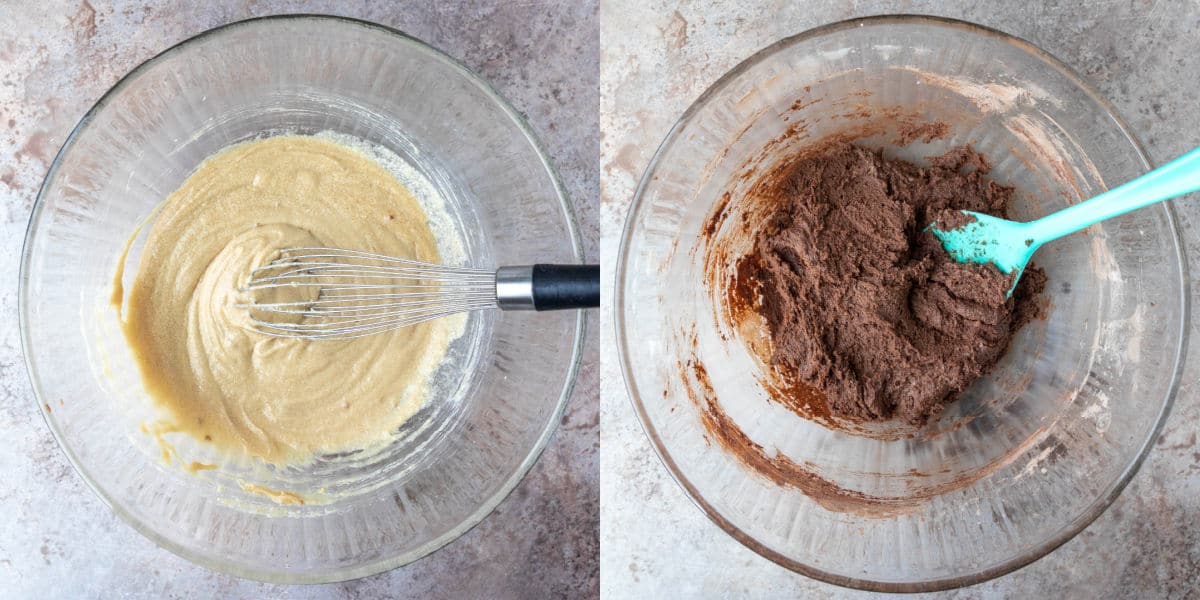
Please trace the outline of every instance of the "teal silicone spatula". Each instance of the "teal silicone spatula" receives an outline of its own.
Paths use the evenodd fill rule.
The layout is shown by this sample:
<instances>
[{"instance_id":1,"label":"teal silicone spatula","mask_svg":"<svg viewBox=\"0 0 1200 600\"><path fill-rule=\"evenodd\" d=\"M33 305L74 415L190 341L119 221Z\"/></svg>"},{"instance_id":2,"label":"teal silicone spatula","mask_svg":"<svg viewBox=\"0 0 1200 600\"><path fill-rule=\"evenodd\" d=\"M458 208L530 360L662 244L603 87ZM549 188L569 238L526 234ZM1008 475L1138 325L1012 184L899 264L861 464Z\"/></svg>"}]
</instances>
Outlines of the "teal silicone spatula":
<instances>
[{"instance_id":1,"label":"teal silicone spatula","mask_svg":"<svg viewBox=\"0 0 1200 600\"><path fill-rule=\"evenodd\" d=\"M1200 190L1200 148L1196 148L1168 163L1141 176L1083 202L1034 221L1021 223L971 211L960 211L975 221L947 230L939 229L936 221L927 228L941 241L944 248L956 261L995 265L1004 274L1016 272L1009 296L1033 254L1042 244L1078 231L1098 222L1159 202Z\"/></svg>"}]
</instances>

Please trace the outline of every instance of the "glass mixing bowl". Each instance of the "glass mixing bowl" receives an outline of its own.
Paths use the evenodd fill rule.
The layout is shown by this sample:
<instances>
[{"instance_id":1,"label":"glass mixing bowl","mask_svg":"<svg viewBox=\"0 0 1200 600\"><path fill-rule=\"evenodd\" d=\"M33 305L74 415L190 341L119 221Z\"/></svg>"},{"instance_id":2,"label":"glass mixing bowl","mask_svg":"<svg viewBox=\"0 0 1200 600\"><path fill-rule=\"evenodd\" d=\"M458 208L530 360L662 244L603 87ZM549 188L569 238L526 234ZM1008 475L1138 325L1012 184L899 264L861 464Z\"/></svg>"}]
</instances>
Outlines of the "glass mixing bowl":
<instances>
[{"instance_id":1,"label":"glass mixing bowl","mask_svg":"<svg viewBox=\"0 0 1200 600\"><path fill-rule=\"evenodd\" d=\"M1023 40L970 24L935 18L899 16L862 19L822 27L772 45L737 66L703 94L672 129L643 177L626 224L617 266L616 309L620 360L631 397L651 442L670 471L706 514L740 542L785 567L832 583L874 590L921 591L965 585L1007 573L1042 556L1079 532L1106 508L1135 473L1168 413L1182 371L1188 304L1185 259L1171 205L1163 204L1115 219L1042 248L1033 261L1048 272L1048 317L1022 328L1002 362L924 430L906 435L894 424L847 430L822 426L771 400L763 367L739 332L721 317L720 293L704 285L705 233L720 239L739 219L738 195L754 180L743 169L764 169L829 136L850 136L865 145L917 163L967 142L991 161L993 180L1017 188L1015 214L1023 220L1049 213L1139 175L1151 166L1133 134L1108 103L1063 64ZM777 465L797 465L846 493L870 496L873 502L841 505L769 471ZM758 461L739 459L706 428L712 402L761 451ZM899 122L946 122L946 137L900 145ZM710 215L726 212L721 229L705 231Z\"/></svg>"},{"instance_id":2,"label":"glass mixing bowl","mask_svg":"<svg viewBox=\"0 0 1200 600\"><path fill-rule=\"evenodd\" d=\"M166 463L154 434L138 430L155 416L110 304L113 276L124 244L137 225L206 157L231 144L276 134L332 132L357 138L394 152L448 207L443 229L460 240L467 262L478 266L581 261L581 246L570 206L550 163L521 117L487 84L457 62L417 40L382 26L341 18L294 16L245 21L203 33L154 57L122 79L80 122L53 163L32 213L21 269L20 314L25 354L40 408L63 450L88 483L115 512L155 542L198 563L241 576L280 582L322 582L366 576L410 562L439 548L483 519L516 485L536 459L556 426L575 377L582 340L583 313L477 313L434 376L435 395L381 452L324 456L308 467L275 469L243 460L226 460L219 469L188 472L175 460ZM178 434L165 436L183 461L216 462L205 447ZM281 504L256 490L288 491L319 500L301 505ZM135 271L138 246L134 245L126 278Z\"/></svg>"}]
</instances>

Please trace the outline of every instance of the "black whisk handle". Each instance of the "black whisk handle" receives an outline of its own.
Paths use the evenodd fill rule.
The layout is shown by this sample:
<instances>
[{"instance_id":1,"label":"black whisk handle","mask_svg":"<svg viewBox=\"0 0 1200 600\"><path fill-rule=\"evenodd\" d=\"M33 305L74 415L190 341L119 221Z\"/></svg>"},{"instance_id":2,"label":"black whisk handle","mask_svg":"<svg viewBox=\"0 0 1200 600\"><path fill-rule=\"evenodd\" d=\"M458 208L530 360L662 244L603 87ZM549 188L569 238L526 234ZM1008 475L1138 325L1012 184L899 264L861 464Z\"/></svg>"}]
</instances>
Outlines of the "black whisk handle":
<instances>
[{"instance_id":1,"label":"black whisk handle","mask_svg":"<svg viewBox=\"0 0 1200 600\"><path fill-rule=\"evenodd\" d=\"M598 307L600 302L600 284L599 265L570 265L539 264L530 266L498 268L496 279L497 296L499 307L506 310L549 310L591 308Z\"/></svg>"},{"instance_id":2,"label":"black whisk handle","mask_svg":"<svg viewBox=\"0 0 1200 600\"><path fill-rule=\"evenodd\" d=\"M600 274L599 265L563 265L539 264L532 267L532 286L534 306L535 310L550 310L600 307Z\"/></svg>"}]
</instances>

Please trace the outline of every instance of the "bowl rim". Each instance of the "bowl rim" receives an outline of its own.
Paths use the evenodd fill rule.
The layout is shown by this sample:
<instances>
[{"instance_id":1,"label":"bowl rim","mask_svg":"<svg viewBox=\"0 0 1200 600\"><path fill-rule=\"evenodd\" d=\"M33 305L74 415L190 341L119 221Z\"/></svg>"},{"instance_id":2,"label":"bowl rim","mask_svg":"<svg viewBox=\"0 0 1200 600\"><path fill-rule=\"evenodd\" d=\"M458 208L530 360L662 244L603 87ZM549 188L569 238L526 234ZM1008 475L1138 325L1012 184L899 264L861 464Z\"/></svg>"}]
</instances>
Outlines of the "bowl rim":
<instances>
[{"instance_id":1,"label":"bowl rim","mask_svg":"<svg viewBox=\"0 0 1200 600\"><path fill-rule=\"evenodd\" d=\"M643 206L644 194L651 184L663 155L679 140L680 132L709 100L741 74L773 55L793 45L833 33L864 26L907 25L917 24L956 30L1001 41L1027 53L1069 80L1101 107L1134 149L1145 171L1153 166L1144 147L1117 109L1074 70L1052 54L1021 38L989 27L962 20L929 15L895 14L854 18L826 24L781 39L757 51L736 65L704 90L683 113L670 129L649 162L632 198L623 227L616 263L613 302L614 322L619 362L627 393L644 431L658 457L692 502L713 522L729 535L752 551L783 567L811 578L849 588L881 592L933 592L969 586L1011 573L1045 556L1077 535L1103 513L1115 500L1138 471L1159 435L1172 407L1181 383L1189 334L1190 305L1188 267L1178 220L1171 200L1163 204L1179 269L1180 308L1179 339L1171 381L1154 426L1109 493L1096 499L1089 509L1035 548L1002 564L973 573L918 582L883 582L839 575L799 562L767 547L721 515L686 478L670 455L649 417L634 379L634 366L630 361L625 314L625 289L633 229Z\"/></svg>"},{"instance_id":2,"label":"bowl rim","mask_svg":"<svg viewBox=\"0 0 1200 600\"><path fill-rule=\"evenodd\" d=\"M523 116L486 80L461 61L416 37L390 26L346 16L311 13L294 13L250 18L224 24L198 33L172 45L139 64L122 77L96 101L70 132L48 169L31 210L21 253L18 286L18 317L22 352L37 407L62 452L85 483L109 509L135 530L159 546L203 567L245 578L271 583L310 584L339 582L370 576L403 566L433 553L474 528L511 494L539 458L556 430L577 381L584 347L587 317L586 311L577 311L570 359L559 396L540 433L524 459L498 490L460 523L444 533L405 553L346 568L299 572L254 570L220 557L211 558L166 538L125 510L98 486L82 465L60 431L53 416L44 408L45 400L32 352L29 316L29 281L32 245L45 204L47 188L78 138L115 96L140 75L167 58L187 51L198 42L243 29L286 22L320 22L328 26L360 27L389 35L395 42L413 46L434 60L440 61L473 84L505 114L534 150L554 188L556 199L567 226L573 259L582 263L585 257L577 216L562 180L547 151Z\"/></svg>"}]
</instances>

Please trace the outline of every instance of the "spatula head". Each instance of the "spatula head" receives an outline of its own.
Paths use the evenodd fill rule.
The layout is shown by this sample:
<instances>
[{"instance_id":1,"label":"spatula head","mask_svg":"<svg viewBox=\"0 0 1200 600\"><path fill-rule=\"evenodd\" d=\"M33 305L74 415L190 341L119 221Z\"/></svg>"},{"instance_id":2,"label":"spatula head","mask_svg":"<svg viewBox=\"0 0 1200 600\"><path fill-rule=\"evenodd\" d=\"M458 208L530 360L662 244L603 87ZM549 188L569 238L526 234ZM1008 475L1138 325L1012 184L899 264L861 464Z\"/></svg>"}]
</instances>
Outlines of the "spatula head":
<instances>
[{"instance_id":1,"label":"spatula head","mask_svg":"<svg viewBox=\"0 0 1200 600\"><path fill-rule=\"evenodd\" d=\"M958 262L984 264L992 264L1004 274L1016 273L1013 283L1013 287L1040 243L1031 234L1029 225L971 211L960 211L975 220L950 229L942 229L936 221L928 228L941 242L945 250Z\"/></svg>"}]
</instances>

